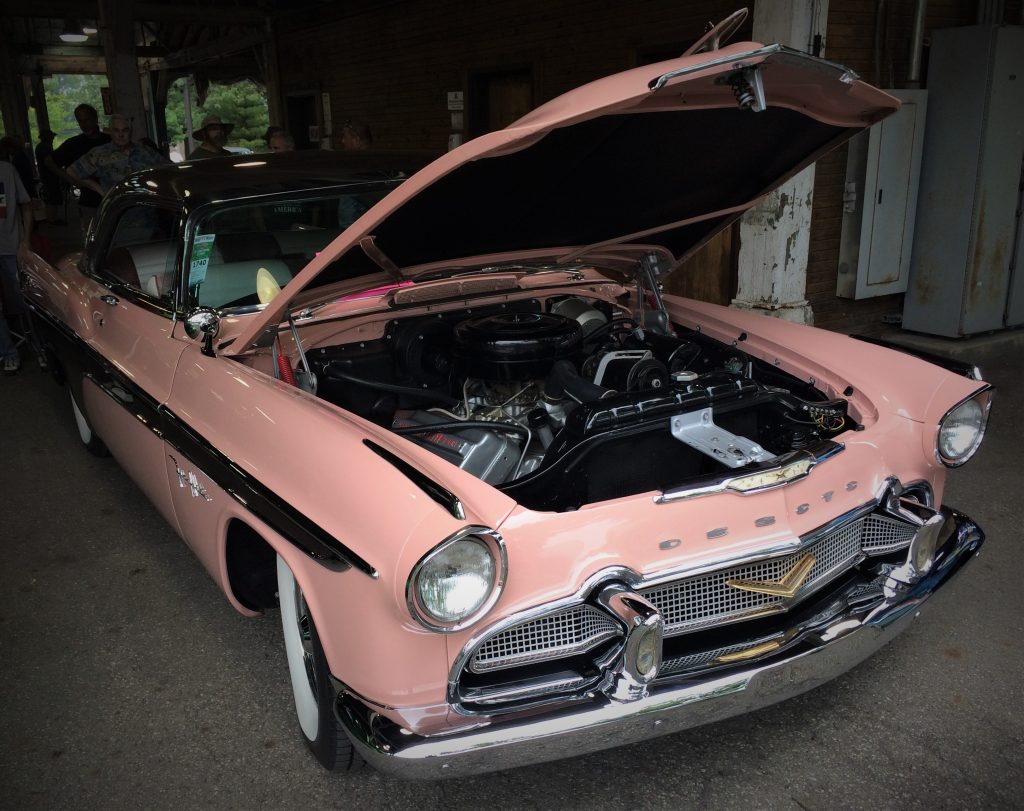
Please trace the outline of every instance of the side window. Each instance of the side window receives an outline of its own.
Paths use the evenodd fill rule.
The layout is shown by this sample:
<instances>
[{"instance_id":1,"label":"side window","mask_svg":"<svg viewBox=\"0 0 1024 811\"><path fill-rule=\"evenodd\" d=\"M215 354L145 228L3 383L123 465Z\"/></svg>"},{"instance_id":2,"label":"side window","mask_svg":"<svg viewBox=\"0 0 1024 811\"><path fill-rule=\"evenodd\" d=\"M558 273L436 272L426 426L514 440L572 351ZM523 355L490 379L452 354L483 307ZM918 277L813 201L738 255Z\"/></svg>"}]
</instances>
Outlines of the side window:
<instances>
[{"instance_id":1,"label":"side window","mask_svg":"<svg viewBox=\"0 0 1024 811\"><path fill-rule=\"evenodd\" d=\"M106 250L100 270L132 288L151 297L174 303L174 279L180 216L176 210L141 204L126 209L120 216Z\"/></svg>"}]
</instances>

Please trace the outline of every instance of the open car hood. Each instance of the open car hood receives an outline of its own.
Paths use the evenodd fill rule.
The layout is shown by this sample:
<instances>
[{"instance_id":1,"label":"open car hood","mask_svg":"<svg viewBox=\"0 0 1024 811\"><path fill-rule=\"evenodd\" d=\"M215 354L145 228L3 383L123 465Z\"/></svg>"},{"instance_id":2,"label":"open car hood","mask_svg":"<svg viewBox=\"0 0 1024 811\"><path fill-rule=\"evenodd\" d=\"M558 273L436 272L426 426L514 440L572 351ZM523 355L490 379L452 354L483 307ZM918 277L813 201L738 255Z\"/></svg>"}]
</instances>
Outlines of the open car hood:
<instances>
[{"instance_id":1,"label":"open car hood","mask_svg":"<svg viewBox=\"0 0 1024 811\"><path fill-rule=\"evenodd\" d=\"M384 268L397 281L448 263L466 266L468 257L485 264L532 252L566 260L606 246L658 245L681 261L774 188L846 139L898 109L898 100L862 82L847 68L780 46L745 42L637 68L595 81L548 102L506 128L474 139L423 168L362 216L303 269L262 312L248 319L227 351L240 354L280 322L293 299L328 267L345 278Z\"/></svg>"}]
</instances>

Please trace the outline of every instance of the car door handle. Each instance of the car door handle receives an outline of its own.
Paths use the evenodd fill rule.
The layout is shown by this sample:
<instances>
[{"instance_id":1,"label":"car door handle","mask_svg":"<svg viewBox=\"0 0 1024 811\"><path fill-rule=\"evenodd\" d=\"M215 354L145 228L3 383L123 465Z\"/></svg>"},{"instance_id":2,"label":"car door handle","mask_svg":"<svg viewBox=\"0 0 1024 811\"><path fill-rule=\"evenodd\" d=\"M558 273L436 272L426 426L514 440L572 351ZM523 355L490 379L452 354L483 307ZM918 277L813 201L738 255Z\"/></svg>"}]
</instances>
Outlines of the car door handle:
<instances>
[{"instance_id":1,"label":"car door handle","mask_svg":"<svg viewBox=\"0 0 1024 811\"><path fill-rule=\"evenodd\" d=\"M105 303L111 306L115 306L119 304L119 300L116 296L109 294L105 294L107 295L100 296L100 300Z\"/></svg>"}]
</instances>

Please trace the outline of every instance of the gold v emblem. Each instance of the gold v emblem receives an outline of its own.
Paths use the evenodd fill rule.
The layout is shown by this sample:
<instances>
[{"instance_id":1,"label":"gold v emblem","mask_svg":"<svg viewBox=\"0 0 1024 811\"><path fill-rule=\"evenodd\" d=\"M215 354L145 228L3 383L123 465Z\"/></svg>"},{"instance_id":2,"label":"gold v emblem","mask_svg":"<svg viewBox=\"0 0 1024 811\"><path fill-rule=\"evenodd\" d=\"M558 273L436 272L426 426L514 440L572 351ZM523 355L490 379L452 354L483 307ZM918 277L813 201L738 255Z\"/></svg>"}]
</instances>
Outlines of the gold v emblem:
<instances>
[{"instance_id":1,"label":"gold v emblem","mask_svg":"<svg viewBox=\"0 0 1024 811\"><path fill-rule=\"evenodd\" d=\"M799 560L789 572L778 581L762 581L743 579L727 579L727 585L742 590L788 598L794 596L805 582L815 563L815 556L808 554Z\"/></svg>"}]
</instances>

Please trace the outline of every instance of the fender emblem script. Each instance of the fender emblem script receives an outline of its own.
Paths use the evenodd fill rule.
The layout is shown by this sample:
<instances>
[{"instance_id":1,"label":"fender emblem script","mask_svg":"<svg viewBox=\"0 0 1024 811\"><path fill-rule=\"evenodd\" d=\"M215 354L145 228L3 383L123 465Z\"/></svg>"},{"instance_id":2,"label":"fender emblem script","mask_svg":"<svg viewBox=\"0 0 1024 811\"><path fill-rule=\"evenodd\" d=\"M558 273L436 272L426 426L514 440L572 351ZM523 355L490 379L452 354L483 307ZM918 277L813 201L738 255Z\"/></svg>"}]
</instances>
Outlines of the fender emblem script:
<instances>
[{"instance_id":1,"label":"fender emblem script","mask_svg":"<svg viewBox=\"0 0 1024 811\"><path fill-rule=\"evenodd\" d=\"M744 579L730 579L726 581L729 586L737 589L787 598L794 596L804 583L809 575L815 563L815 556L808 554L801 558L787 574L777 581L763 581Z\"/></svg>"},{"instance_id":2,"label":"fender emblem script","mask_svg":"<svg viewBox=\"0 0 1024 811\"><path fill-rule=\"evenodd\" d=\"M179 487L184 488L189 487L193 498L202 498L208 502L213 500L199 481L195 472L191 471L187 472L180 467L175 457L168 455L174 466L179 482Z\"/></svg>"}]
</instances>

